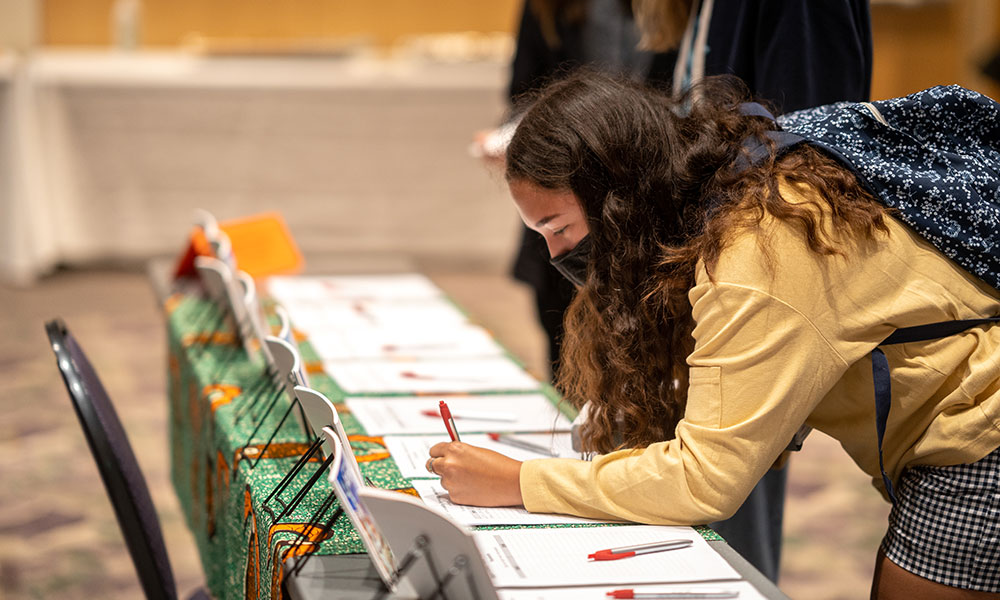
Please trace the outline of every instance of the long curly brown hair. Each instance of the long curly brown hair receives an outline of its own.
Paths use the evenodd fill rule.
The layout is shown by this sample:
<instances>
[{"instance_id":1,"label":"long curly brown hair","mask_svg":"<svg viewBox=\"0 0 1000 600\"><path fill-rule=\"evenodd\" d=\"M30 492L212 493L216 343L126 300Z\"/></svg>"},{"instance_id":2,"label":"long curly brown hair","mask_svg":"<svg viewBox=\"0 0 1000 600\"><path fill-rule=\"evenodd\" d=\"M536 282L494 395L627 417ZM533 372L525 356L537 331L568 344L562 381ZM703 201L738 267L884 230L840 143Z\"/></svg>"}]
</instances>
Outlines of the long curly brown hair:
<instances>
[{"instance_id":1,"label":"long curly brown hair","mask_svg":"<svg viewBox=\"0 0 1000 600\"><path fill-rule=\"evenodd\" d=\"M550 190L572 191L581 203L588 224L592 246L587 278L568 310L557 385L568 400L578 407L590 400L590 415L582 433L588 450L603 452L671 439L686 406L688 373L685 358L693 349L691 306L687 300L700 260L710 274L722 251L740 229L757 227L767 215L799 225L811 250L823 255L842 254L844 250L825 237L814 206L784 202L778 190L779 179L815 188L817 201L829 206L834 228L862 240L873 239L877 231L886 232L885 212L851 173L820 152L803 145L778 158L765 133L777 127L770 119L741 114L738 106L749 98L744 85L734 78L706 78L699 93L673 98L637 83L590 71L581 71L542 90L526 110L507 151L507 181L522 180ZM748 168L748 140L760 139L771 152Z\"/></svg>"}]
</instances>

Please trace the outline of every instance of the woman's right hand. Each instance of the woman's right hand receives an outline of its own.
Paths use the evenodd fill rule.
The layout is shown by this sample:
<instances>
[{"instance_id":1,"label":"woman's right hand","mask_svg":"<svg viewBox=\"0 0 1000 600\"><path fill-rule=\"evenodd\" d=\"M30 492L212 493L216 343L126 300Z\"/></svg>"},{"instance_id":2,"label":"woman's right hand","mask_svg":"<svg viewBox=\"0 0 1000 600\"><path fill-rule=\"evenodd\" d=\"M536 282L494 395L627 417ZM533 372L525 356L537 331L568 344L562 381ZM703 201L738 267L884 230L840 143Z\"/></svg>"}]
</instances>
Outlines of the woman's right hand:
<instances>
[{"instance_id":1,"label":"woman's right hand","mask_svg":"<svg viewBox=\"0 0 1000 600\"><path fill-rule=\"evenodd\" d=\"M459 442L441 442L429 449L431 458L428 462L428 469L441 477L442 486L448 490L451 500L457 504L481 506L518 506L523 504L519 482L521 462L510 458L494 451Z\"/></svg>"}]
</instances>

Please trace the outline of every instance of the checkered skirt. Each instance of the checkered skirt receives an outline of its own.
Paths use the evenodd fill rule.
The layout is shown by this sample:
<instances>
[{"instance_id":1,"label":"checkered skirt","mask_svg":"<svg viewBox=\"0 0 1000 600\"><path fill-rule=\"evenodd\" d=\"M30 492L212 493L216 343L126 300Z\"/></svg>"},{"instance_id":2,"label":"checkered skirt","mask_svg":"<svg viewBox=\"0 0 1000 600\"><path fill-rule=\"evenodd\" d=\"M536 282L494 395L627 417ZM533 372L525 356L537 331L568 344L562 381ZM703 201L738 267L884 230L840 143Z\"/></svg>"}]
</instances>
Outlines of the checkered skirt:
<instances>
[{"instance_id":1,"label":"checkered skirt","mask_svg":"<svg viewBox=\"0 0 1000 600\"><path fill-rule=\"evenodd\" d=\"M1000 592L1000 447L979 461L969 464L942 467L922 466L911 467L902 474L897 490L897 501L890 513L888 530L881 547L887 558L904 569L929 580L953 587L989 592Z\"/></svg>"}]
</instances>

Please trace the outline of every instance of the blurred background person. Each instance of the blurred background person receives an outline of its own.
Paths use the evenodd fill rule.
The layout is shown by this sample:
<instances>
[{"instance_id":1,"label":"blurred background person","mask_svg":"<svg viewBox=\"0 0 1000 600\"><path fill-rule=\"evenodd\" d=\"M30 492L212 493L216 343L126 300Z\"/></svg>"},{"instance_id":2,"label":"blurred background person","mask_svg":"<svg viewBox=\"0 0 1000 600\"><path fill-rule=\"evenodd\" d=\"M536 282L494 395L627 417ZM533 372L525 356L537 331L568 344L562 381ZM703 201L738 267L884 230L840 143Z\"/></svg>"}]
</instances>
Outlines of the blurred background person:
<instances>
[{"instance_id":1,"label":"blurred background person","mask_svg":"<svg viewBox=\"0 0 1000 600\"><path fill-rule=\"evenodd\" d=\"M707 75L732 74L743 80L757 99L765 101L780 114L837 101L867 101L870 96L873 52L869 0L831 0L820 2L799 0L634 0L637 24L642 34L642 47L660 51L674 49L676 42L676 18L679 5L687 5L689 13L673 71L673 90L680 92Z\"/></svg>"}]
</instances>

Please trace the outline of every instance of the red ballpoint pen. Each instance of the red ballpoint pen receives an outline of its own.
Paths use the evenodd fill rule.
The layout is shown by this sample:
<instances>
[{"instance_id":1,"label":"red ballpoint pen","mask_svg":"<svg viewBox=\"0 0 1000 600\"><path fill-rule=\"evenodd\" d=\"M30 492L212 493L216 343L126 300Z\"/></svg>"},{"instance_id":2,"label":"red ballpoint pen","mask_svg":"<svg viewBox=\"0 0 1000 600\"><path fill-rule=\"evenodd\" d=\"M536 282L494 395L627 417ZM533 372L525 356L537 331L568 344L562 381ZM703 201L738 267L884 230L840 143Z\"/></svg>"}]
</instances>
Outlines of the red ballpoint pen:
<instances>
[{"instance_id":1,"label":"red ballpoint pen","mask_svg":"<svg viewBox=\"0 0 1000 600\"><path fill-rule=\"evenodd\" d=\"M450 410L445 401L441 400L439 403L439 411L450 437L452 441L460 441L460 438L452 416Z\"/></svg>"},{"instance_id":2,"label":"red ballpoint pen","mask_svg":"<svg viewBox=\"0 0 1000 600\"><path fill-rule=\"evenodd\" d=\"M608 549L600 550L588 555L588 558L597 561L616 560L643 554L651 553L683 548L691 546L694 543L688 539L676 539L639 545Z\"/></svg>"},{"instance_id":3,"label":"red ballpoint pen","mask_svg":"<svg viewBox=\"0 0 1000 600\"><path fill-rule=\"evenodd\" d=\"M738 590L707 589L695 590L660 591L636 592L631 589L620 589L607 592L606 596L616 599L677 599L722 599L737 598L739 594Z\"/></svg>"}]
</instances>

